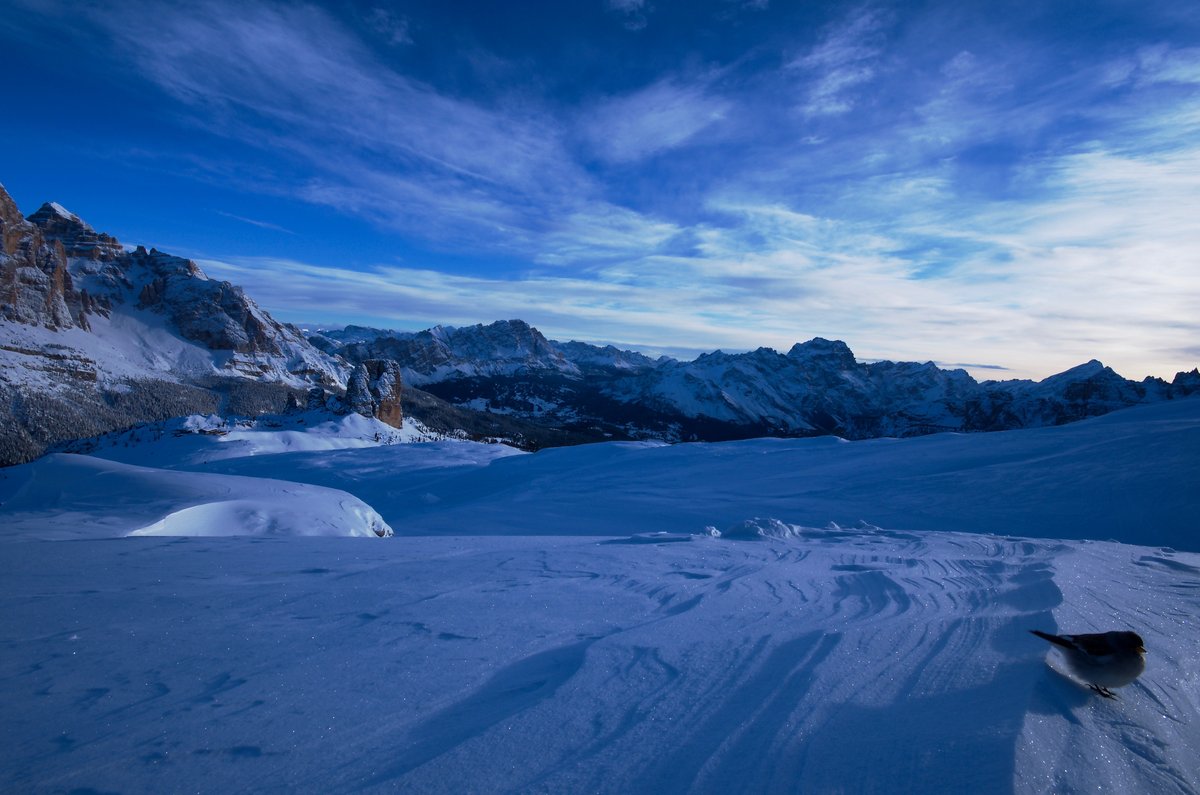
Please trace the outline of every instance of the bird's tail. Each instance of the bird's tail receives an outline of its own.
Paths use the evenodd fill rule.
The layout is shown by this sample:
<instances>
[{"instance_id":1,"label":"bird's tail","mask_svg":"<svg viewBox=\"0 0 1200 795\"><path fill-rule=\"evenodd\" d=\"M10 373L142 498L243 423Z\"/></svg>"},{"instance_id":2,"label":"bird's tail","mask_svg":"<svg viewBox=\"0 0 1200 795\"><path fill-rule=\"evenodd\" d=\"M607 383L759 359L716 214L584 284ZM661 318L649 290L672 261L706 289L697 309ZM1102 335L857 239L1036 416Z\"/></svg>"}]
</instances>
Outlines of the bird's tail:
<instances>
[{"instance_id":1,"label":"bird's tail","mask_svg":"<svg viewBox=\"0 0 1200 795\"><path fill-rule=\"evenodd\" d=\"M1073 648L1071 643L1058 636L1036 630L1030 630L1031 633L1056 645L1068 648Z\"/></svg>"}]
</instances>

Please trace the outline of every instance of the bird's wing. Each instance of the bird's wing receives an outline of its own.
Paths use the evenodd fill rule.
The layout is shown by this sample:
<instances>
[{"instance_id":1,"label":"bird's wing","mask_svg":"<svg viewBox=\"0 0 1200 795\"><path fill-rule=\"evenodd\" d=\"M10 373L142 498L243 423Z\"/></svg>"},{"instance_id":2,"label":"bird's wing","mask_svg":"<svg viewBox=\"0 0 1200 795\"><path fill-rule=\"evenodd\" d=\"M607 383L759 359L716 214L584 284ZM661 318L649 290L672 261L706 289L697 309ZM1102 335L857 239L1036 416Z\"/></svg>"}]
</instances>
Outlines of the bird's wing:
<instances>
[{"instance_id":1,"label":"bird's wing","mask_svg":"<svg viewBox=\"0 0 1200 795\"><path fill-rule=\"evenodd\" d=\"M1086 634L1061 636L1070 642L1077 648L1089 655L1096 657L1101 657L1113 654L1115 650L1110 640L1104 634Z\"/></svg>"}]
</instances>

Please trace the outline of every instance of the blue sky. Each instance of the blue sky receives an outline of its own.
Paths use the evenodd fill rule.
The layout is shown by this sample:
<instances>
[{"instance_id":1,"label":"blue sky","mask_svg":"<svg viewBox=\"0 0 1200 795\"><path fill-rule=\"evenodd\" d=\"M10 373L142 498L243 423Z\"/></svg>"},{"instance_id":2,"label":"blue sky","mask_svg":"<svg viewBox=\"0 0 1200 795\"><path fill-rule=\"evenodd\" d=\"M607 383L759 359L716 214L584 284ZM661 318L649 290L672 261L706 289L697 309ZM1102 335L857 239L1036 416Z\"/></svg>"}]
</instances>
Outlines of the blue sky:
<instances>
[{"instance_id":1,"label":"blue sky","mask_svg":"<svg viewBox=\"0 0 1200 795\"><path fill-rule=\"evenodd\" d=\"M173 3L6 0L0 19L0 65L7 80L0 140L0 180L27 213L53 199L128 243L142 243L197 259L210 275L231 280L284 320L415 328L523 317L554 338L610 342L653 352L781 348L815 336L844 339L859 356L963 364L978 377L1042 377L1096 357L1128 377L1170 376L1200 361L1200 4L1172 2L936 2L870 3L606 0L522 3Z\"/></svg>"}]
</instances>

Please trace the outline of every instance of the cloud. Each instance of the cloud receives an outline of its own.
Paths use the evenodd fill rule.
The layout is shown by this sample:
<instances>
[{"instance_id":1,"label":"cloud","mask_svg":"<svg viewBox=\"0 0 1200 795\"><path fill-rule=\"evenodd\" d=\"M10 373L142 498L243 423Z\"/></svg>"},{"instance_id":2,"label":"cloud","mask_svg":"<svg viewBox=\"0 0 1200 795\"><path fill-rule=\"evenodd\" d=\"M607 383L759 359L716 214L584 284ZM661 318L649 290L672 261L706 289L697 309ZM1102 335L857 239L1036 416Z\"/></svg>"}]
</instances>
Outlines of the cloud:
<instances>
[{"instance_id":1,"label":"cloud","mask_svg":"<svg viewBox=\"0 0 1200 795\"><path fill-rule=\"evenodd\" d=\"M882 52L883 35L887 20L881 12L868 8L859 8L837 23L828 27L820 41L805 54L794 59L788 65L787 69L807 74L809 81L802 110L806 116L840 115L849 112L855 105L853 89L872 81L877 72L877 62Z\"/></svg>"},{"instance_id":2,"label":"cloud","mask_svg":"<svg viewBox=\"0 0 1200 795\"><path fill-rule=\"evenodd\" d=\"M298 189L281 174L277 191L295 190L310 200L335 206L331 198L347 202L347 212L357 211L407 232L445 231L448 223L430 224L432 216L464 210L453 219L461 242L467 229L481 246L518 227L527 232L539 224L545 207L561 204L569 212L573 203L593 192L591 180L563 149L563 126L550 116L526 109L508 111L445 95L385 67L337 21L316 7L204 3L154 14L128 13L99 16L123 52L134 58L142 73L192 111L189 122L272 155L289 157L309 176Z\"/></svg>"},{"instance_id":3,"label":"cloud","mask_svg":"<svg viewBox=\"0 0 1200 795\"><path fill-rule=\"evenodd\" d=\"M1104 69L1104 82L1110 85L1132 84L1141 87L1163 84L1193 85L1200 84L1200 47L1176 48L1164 43L1139 48L1133 55L1107 63Z\"/></svg>"},{"instance_id":4,"label":"cloud","mask_svg":"<svg viewBox=\"0 0 1200 795\"><path fill-rule=\"evenodd\" d=\"M704 82L686 84L665 78L634 93L608 99L590 108L583 121L583 134L593 150L603 159L615 163L635 162L687 144L702 132L724 119L733 104L727 100L712 95Z\"/></svg>"},{"instance_id":5,"label":"cloud","mask_svg":"<svg viewBox=\"0 0 1200 795\"><path fill-rule=\"evenodd\" d=\"M410 32L410 21L405 17L397 15L385 8L376 7L372 9L366 17L366 21L372 30L393 46L413 44L413 40Z\"/></svg>"},{"instance_id":6,"label":"cloud","mask_svg":"<svg viewBox=\"0 0 1200 795\"><path fill-rule=\"evenodd\" d=\"M654 7L647 7L645 0L606 0L607 9L624 18L623 26L630 31L638 31L644 29L648 23L648 14Z\"/></svg>"},{"instance_id":7,"label":"cloud","mask_svg":"<svg viewBox=\"0 0 1200 795\"><path fill-rule=\"evenodd\" d=\"M281 232L291 235L296 235L294 231L272 223L248 218L223 211L217 210L215 212L219 215L229 218L264 229Z\"/></svg>"}]
</instances>

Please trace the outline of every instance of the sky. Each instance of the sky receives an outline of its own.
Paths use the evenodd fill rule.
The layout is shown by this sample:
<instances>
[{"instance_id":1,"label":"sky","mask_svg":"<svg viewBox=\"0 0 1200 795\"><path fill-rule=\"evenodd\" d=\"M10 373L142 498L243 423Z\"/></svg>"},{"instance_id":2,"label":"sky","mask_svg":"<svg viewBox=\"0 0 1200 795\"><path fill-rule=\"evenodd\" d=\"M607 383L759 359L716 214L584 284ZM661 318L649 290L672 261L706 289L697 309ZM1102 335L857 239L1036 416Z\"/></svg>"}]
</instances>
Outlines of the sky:
<instances>
[{"instance_id":1,"label":"sky","mask_svg":"<svg viewBox=\"0 0 1200 795\"><path fill-rule=\"evenodd\" d=\"M1200 365L1200 5L1175 1L787 2L764 0L329 3L0 0L0 63L7 95L0 113L0 180L27 214L53 200L122 240L194 258L211 277L231 280L283 321L409 329L523 318L556 340L576 339L679 355L790 346L816 336L845 340L861 359L932 360L985 378L1044 377L1095 357L1127 377L1166 376Z\"/></svg>"}]
</instances>

